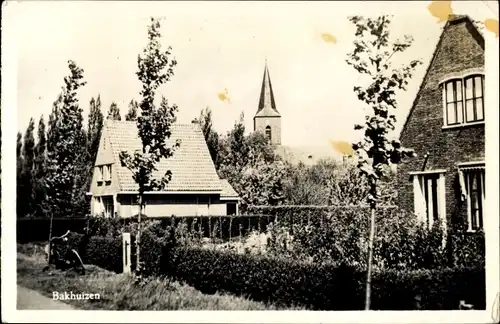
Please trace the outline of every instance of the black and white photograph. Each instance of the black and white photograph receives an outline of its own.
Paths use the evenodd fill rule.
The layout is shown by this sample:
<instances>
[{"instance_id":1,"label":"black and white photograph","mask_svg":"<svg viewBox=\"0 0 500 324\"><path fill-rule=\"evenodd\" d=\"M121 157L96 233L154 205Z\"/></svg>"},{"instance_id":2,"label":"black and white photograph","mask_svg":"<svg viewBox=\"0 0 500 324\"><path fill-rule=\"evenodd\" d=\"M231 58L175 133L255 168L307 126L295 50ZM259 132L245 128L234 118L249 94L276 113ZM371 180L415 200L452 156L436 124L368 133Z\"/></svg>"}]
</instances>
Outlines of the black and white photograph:
<instances>
[{"instance_id":1,"label":"black and white photograph","mask_svg":"<svg viewBox=\"0 0 500 324\"><path fill-rule=\"evenodd\" d=\"M6 1L2 3L2 179L1 246L2 322L94 322L311 323L315 322L494 323L500 320L498 128L498 1Z\"/></svg>"}]
</instances>

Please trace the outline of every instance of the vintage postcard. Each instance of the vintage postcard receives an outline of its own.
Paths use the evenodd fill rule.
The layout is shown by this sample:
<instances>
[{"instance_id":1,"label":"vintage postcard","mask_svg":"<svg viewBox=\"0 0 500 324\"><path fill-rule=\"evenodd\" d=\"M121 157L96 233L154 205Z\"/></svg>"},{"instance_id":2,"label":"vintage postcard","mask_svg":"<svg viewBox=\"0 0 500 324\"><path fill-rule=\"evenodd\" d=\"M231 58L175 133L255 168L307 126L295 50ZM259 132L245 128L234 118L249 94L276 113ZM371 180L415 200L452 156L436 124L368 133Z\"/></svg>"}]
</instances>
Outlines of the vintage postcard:
<instances>
[{"instance_id":1,"label":"vintage postcard","mask_svg":"<svg viewBox=\"0 0 500 324\"><path fill-rule=\"evenodd\" d=\"M500 320L498 165L498 1L182 1L6 1L2 3L2 231L1 236L2 322L56 322L351 323L494 323Z\"/></svg>"}]
</instances>

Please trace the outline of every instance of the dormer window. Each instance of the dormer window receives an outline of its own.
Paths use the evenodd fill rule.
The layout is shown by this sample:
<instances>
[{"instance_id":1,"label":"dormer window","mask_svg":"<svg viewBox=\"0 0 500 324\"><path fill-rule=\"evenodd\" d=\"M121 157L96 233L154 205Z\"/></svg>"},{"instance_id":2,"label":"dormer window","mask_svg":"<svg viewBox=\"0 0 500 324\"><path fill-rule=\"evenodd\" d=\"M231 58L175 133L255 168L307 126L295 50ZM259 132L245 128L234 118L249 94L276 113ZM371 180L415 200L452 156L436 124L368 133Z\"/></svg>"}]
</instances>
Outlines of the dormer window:
<instances>
[{"instance_id":1,"label":"dormer window","mask_svg":"<svg viewBox=\"0 0 500 324\"><path fill-rule=\"evenodd\" d=\"M97 169L97 185L100 186L105 182L108 186L111 182L111 178L112 166L113 165L109 164L107 165L103 165L96 167Z\"/></svg>"},{"instance_id":2,"label":"dormer window","mask_svg":"<svg viewBox=\"0 0 500 324\"><path fill-rule=\"evenodd\" d=\"M484 101L483 97L484 91L484 75L480 74L475 74L460 78L448 79L443 86L444 108L445 112L444 116L445 126L458 126L468 124L476 123L484 121Z\"/></svg>"}]
</instances>

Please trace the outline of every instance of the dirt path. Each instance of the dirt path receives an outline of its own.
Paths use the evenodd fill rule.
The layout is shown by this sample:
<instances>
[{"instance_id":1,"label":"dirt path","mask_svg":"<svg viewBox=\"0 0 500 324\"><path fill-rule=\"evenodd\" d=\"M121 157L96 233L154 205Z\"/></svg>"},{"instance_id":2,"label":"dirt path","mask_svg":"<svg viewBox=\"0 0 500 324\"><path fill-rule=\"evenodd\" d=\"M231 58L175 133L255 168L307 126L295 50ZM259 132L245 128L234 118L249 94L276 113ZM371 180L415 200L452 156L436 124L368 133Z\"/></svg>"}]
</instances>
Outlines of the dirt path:
<instances>
[{"instance_id":1,"label":"dirt path","mask_svg":"<svg viewBox=\"0 0 500 324\"><path fill-rule=\"evenodd\" d=\"M17 285L17 309L20 310L74 310L77 309L67 304L57 300L54 300L43 295L36 291Z\"/></svg>"}]
</instances>

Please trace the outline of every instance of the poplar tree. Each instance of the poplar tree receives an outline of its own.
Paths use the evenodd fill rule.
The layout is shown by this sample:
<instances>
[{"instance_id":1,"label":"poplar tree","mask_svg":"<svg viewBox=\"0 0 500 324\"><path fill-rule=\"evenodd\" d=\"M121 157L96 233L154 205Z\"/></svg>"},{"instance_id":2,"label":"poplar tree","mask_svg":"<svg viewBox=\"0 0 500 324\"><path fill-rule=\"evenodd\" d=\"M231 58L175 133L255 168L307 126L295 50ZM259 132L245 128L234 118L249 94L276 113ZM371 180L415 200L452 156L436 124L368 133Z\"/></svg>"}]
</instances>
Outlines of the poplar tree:
<instances>
[{"instance_id":1,"label":"poplar tree","mask_svg":"<svg viewBox=\"0 0 500 324\"><path fill-rule=\"evenodd\" d=\"M17 183L16 188L16 195L17 199L16 202L16 206L17 212L16 210L17 217L21 217L23 200L19 198L23 197L22 196L22 192L21 177L23 165L22 148L22 133L18 131L17 136L16 157L17 157L16 180Z\"/></svg>"},{"instance_id":2,"label":"poplar tree","mask_svg":"<svg viewBox=\"0 0 500 324\"><path fill-rule=\"evenodd\" d=\"M400 163L401 158L415 156L413 150L403 148L399 140L393 136L396 120L395 111L397 107L396 93L399 89L405 91L409 81L418 65L423 63L419 60L413 60L396 68L392 66L391 58L394 54L403 52L409 48L413 41L412 37L405 35L403 40L390 40L389 36L390 16L385 15L374 19L357 16L350 17L349 21L356 26L354 48L348 55L346 62L358 72L369 80L369 86L355 86L354 91L359 100L371 108L370 112L366 115L364 125L354 125L355 130L364 130L364 136L362 140L352 145L358 157L358 167L366 177L369 185L368 201L371 211L368 247L367 273L365 301L365 310L369 310L371 301L371 278L373 251L373 244L375 232L375 216L378 203L380 199L378 181L390 173L389 165Z\"/></svg>"},{"instance_id":3,"label":"poplar tree","mask_svg":"<svg viewBox=\"0 0 500 324\"><path fill-rule=\"evenodd\" d=\"M212 160L217 167L218 152L219 146L219 137L217 132L213 128L212 117L212 113L211 108L207 107L203 110L201 110L200 115L198 119L198 122L200 126L202 131L210 153Z\"/></svg>"},{"instance_id":4,"label":"poplar tree","mask_svg":"<svg viewBox=\"0 0 500 324\"><path fill-rule=\"evenodd\" d=\"M101 109L101 104L100 95L98 95L97 99L91 98L90 102L90 106L88 118L87 131L87 150L88 154L87 159L87 180L85 186L86 189L89 189L91 184L94 167L98 151L103 125L104 120L104 116Z\"/></svg>"},{"instance_id":5,"label":"poplar tree","mask_svg":"<svg viewBox=\"0 0 500 324\"><path fill-rule=\"evenodd\" d=\"M78 196L79 172L81 172L81 165L82 151L87 148L83 144L84 139L82 110L78 103L77 92L86 82L83 81L83 70L77 66L75 62L68 60L68 66L71 73L64 78L65 85L62 89L62 93L54 104L52 113L49 119L49 129L47 145L47 167L48 174L46 180L47 190L47 198L51 208L51 218L56 214L59 216L71 216L75 210L75 200Z\"/></svg>"},{"instance_id":6,"label":"poplar tree","mask_svg":"<svg viewBox=\"0 0 500 324\"><path fill-rule=\"evenodd\" d=\"M154 102L156 92L159 86L169 81L174 74L173 68L178 62L174 59L169 59L171 52L171 46L164 52L161 46L160 22L156 18L151 18L151 23L148 27L148 42L142 54L138 56L138 70L137 75L143 86L140 94L142 98L140 105L140 115L137 120L138 135L141 141L141 149L133 152L122 151L119 156L121 161L132 173L132 177L138 186L138 199L139 203L138 226L136 237L136 272L140 277L142 268L140 256L141 216L145 206L144 193L150 191L162 190L171 179L173 173L169 170L159 179L153 178L153 172L157 170L157 165L160 160L171 157L180 145L180 139L173 146L169 146L166 141L171 135L171 126L176 120L175 114L179 108L175 105L169 106L166 98L162 96L161 104L157 108Z\"/></svg>"},{"instance_id":7,"label":"poplar tree","mask_svg":"<svg viewBox=\"0 0 500 324\"><path fill-rule=\"evenodd\" d=\"M46 187L45 189L46 166L46 144L47 146L45 123L43 115L40 118L38 125L37 138L37 143L35 147L35 154L33 174L34 192L33 190L34 213L37 217L38 216L44 215L43 204L44 206Z\"/></svg>"},{"instance_id":8,"label":"poplar tree","mask_svg":"<svg viewBox=\"0 0 500 324\"><path fill-rule=\"evenodd\" d=\"M121 116L120 111L116 103L114 102L112 102L108 111L107 119L112 120L121 121Z\"/></svg>"},{"instance_id":9,"label":"poplar tree","mask_svg":"<svg viewBox=\"0 0 500 324\"><path fill-rule=\"evenodd\" d=\"M21 187L21 195L19 198L23 200L23 202L18 212L23 216L31 216L34 210L33 195L33 177L34 155L35 142L34 137L34 120L32 117L29 122L28 126L24 135L22 150L23 159L20 182L20 183L17 185Z\"/></svg>"}]
</instances>

